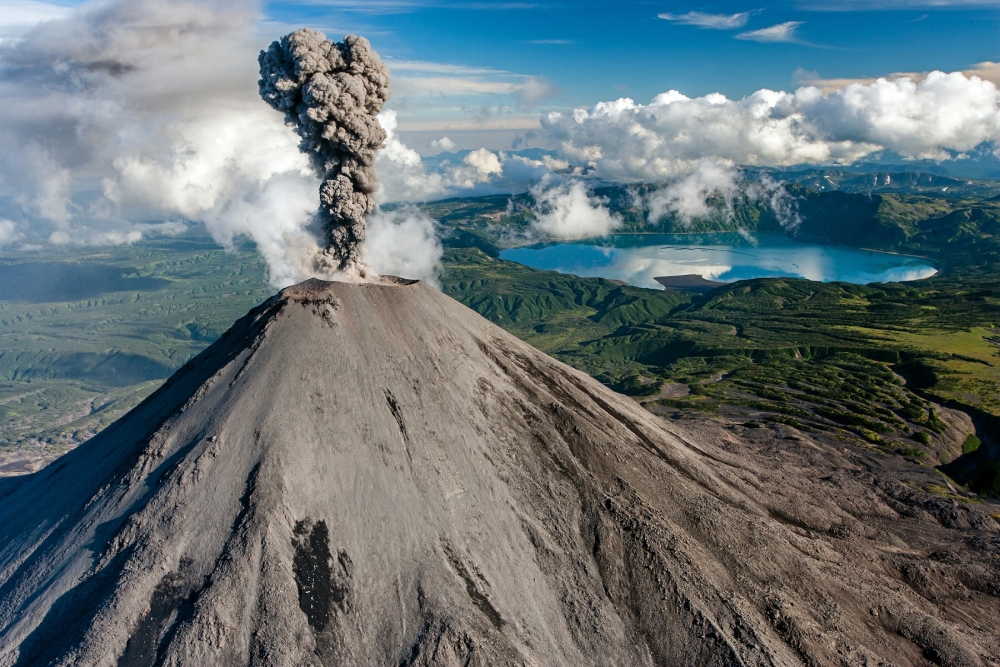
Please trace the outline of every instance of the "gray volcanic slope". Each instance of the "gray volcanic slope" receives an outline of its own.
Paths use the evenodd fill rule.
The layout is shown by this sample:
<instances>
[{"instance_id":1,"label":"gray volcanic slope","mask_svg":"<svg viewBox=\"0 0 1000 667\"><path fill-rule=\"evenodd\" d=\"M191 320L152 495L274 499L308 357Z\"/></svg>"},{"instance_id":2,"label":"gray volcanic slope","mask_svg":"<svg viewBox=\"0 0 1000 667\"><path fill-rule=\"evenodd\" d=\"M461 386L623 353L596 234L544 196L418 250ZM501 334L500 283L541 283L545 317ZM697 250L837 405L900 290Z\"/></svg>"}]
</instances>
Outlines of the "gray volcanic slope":
<instances>
[{"instance_id":1,"label":"gray volcanic slope","mask_svg":"<svg viewBox=\"0 0 1000 667\"><path fill-rule=\"evenodd\" d=\"M286 290L250 313L149 399L106 431L40 472L0 489L0 665L880 665L895 664L998 665L998 524L981 510L913 492L848 454L801 440L743 440L708 424L683 430L520 341L434 289L418 283L359 285L310 281Z\"/></svg>"}]
</instances>

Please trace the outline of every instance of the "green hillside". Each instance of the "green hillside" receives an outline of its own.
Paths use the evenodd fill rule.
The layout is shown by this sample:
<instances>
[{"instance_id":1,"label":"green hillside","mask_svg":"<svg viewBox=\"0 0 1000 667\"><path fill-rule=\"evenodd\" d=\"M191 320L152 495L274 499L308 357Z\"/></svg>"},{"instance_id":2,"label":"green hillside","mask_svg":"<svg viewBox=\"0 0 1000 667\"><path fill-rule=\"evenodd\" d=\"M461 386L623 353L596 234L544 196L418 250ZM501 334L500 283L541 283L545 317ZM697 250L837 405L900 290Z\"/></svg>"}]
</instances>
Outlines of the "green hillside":
<instances>
[{"instance_id":1,"label":"green hillside","mask_svg":"<svg viewBox=\"0 0 1000 667\"><path fill-rule=\"evenodd\" d=\"M590 374L616 390L635 396L654 411L677 416L689 412L739 416L756 423L784 423L806 431L819 432L888 454L911 456L935 464L950 464L953 475L980 490L994 489L993 448L967 454L961 447L972 429L944 421L941 406L949 406L970 415L976 427L989 442L1000 441L1000 369L997 364L1000 335L1000 277L958 281L947 277L918 283L862 286L791 279L763 279L735 283L698 298L690 293L654 291L527 268L489 256L477 249L451 250L446 257L445 292L542 350Z\"/></svg>"}]
</instances>

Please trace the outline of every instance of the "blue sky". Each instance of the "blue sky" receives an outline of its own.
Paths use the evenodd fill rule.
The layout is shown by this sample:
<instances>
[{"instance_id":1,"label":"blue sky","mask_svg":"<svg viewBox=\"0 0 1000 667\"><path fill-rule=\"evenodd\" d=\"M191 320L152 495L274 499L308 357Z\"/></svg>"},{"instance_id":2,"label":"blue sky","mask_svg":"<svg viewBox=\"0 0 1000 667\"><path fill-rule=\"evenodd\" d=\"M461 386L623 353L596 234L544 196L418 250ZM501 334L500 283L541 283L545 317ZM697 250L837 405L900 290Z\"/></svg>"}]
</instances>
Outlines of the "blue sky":
<instances>
[{"instance_id":1,"label":"blue sky","mask_svg":"<svg viewBox=\"0 0 1000 667\"><path fill-rule=\"evenodd\" d=\"M435 152L433 139L448 135L460 149L481 146L498 149L541 144L532 134L543 112L566 111L624 97L646 104L656 95L675 88L691 98L717 92L737 100L760 89L791 90L804 83L824 85L827 80L856 80L901 73L970 70L980 63L1000 61L1000 0L957 2L946 0L796 0L774 3L713 2L685 4L647 0L616 2L556 2L523 0L278 0L264 3L258 27L261 45L297 27L313 27L338 40L346 33L365 34L394 70L394 98L389 105L398 112L400 136L424 155ZM0 41L19 17L43 19L65 7L83 4L75 1L0 0ZM1000 81L1000 66L995 66L992 81Z\"/></svg>"},{"instance_id":2,"label":"blue sky","mask_svg":"<svg viewBox=\"0 0 1000 667\"><path fill-rule=\"evenodd\" d=\"M336 37L351 31L366 35L389 62L418 61L476 69L468 75L483 81L515 82L530 75L551 86L553 94L530 104L509 95L441 92L418 99L404 91L397 99L402 127L428 128L447 119L483 120L492 113L494 126L504 125L497 118L517 119L549 109L563 110L627 96L643 103L672 88L694 97L717 91L736 99L761 88L791 90L804 79L877 77L897 72L953 71L1000 58L1000 2L969 4L902 2L810 2L754 4L726 2L680 4L669 2L465 2L313 0L306 2L270 2L265 14L282 24L314 26ZM688 13L721 16L749 13L741 27L714 29L690 24L704 21ZM793 22L788 41L755 41L737 36ZM657 17L669 13L674 21Z\"/></svg>"}]
</instances>

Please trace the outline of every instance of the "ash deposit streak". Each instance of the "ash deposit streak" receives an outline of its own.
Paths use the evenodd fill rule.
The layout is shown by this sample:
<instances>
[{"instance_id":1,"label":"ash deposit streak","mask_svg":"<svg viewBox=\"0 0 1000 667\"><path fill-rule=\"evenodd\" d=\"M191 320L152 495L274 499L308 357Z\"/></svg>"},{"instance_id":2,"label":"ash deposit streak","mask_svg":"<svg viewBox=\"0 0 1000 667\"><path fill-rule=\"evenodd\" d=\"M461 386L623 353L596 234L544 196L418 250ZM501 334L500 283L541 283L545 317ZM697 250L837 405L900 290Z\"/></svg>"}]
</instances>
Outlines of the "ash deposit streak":
<instances>
[{"instance_id":1,"label":"ash deposit streak","mask_svg":"<svg viewBox=\"0 0 1000 667\"><path fill-rule=\"evenodd\" d=\"M322 225L327 247L314 258L317 272L326 274L337 272L354 273L364 277L366 271L361 248L365 237L365 218L375 207L374 194L378 186L374 163L376 150L381 147L387 136L376 117L389 97L390 72L365 38L348 34L341 44L330 41L322 33L306 29L300 29L272 43L258 58L260 68L259 93L269 105L285 114L285 122L294 127L300 138L299 149L309 156L312 167L323 180L320 190L320 205L316 220Z\"/></svg>"}]
</instances>

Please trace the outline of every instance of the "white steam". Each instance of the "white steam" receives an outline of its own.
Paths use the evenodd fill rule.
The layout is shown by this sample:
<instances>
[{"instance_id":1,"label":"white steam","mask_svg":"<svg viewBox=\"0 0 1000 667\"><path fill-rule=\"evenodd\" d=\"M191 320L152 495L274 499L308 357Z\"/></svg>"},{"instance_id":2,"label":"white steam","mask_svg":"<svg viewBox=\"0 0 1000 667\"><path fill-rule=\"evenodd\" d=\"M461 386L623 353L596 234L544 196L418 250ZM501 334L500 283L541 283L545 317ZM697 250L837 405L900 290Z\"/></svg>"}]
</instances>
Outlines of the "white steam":
<instances>
[{"instance_id":1,"label":"white steam","mask_svg":"<svg viewBox=\"0 0 1000 667\"><path fill-rule=\"evenodd\" d=\"M401 142L396 132L398 122L395 110L384 110L377 117L387 136L382 148L376 155L375 166L379 175L380 187L375 196L378 203L424 201L442 196L448 191L441 174L427 172L419 154Z\"/></svg>"},{"instance_id":2,"label":"white steam","mask_svg":"<svg viewBox=\"0 0 1000 667\"><path fill-rule=\"evenodd\" d=\"M310 260L320 245L309 225L316 208L319 182L299 149L296 134L257 97L257 53L270 40L255 33L258 16L241 3L228 0L192 1L116 0L84 8L26 31L18 42L0 44L0 195L10 195L14 204L0 213L0 245L43 239L51 243L134 243L149 233L176 233L186 220L203 222L217 242L229 247L241 236L252 238L267 262L271 284L281 287L313 275ZM395 113L387 111L379 118L389 137L376 165L385 184L379 200L426 200L448 192L439 175L425 172L418 156L395 138ZM414 253L430 248L414 265L433 265L433 243L414 246ZM384 234L368 251L374 257L386 257ZM147 224L149 220L173 220L165 224ZM90 190L86 200L73 195Z\"/></svg>"},{"instance_id":3,"label":"white steam","mask_svg":"<svg viewBox=\"0 0 1000 667\"><path fill-rule=\"evenodd\" d=\"M5 214L16 222L16 235L59 243L128 243L165 228L140 223L146 220L201 220L223 245L244 234L255 241L268 261L271 281L279 286L301 277L297 252L312 239L305 229L319 183L296 148L296 136L256 96L256 56L260 45L252 30L257 16L240 3L217 0L208 2L121 0L81 8L67 18L41 23L16 42L0 46L0 187L16 195L17 210ZM73 194L86 190L96 193L83 203Z\"/></svg>"},{"instance_id":4,"label":"white steam","mask_svg":"<svg viewBox=\"0 0 1000 667\"><path fill-rule=\"evenodd\" d=\"M536 202L534 227L547 236L559 239L575 239L608 235L622 225L621 219L606 208L606 201L592 196L583 182L579 180L568 180L554 183L547 177L530 190Z\"/></svg>"},{"instance_id":5,"label":"white steam","mask_svg":"<svg viewBox=\"0 0 1000 667\"><path fill-rule=\"evenodd\" d=\"M435 222L415 209L407 208L394 211L377 211L367 219L367 240L365 246L365 259L375 273L381 275L394 275L421 280L437 285L443 251Z\"/></svg>"}]
</instances>

